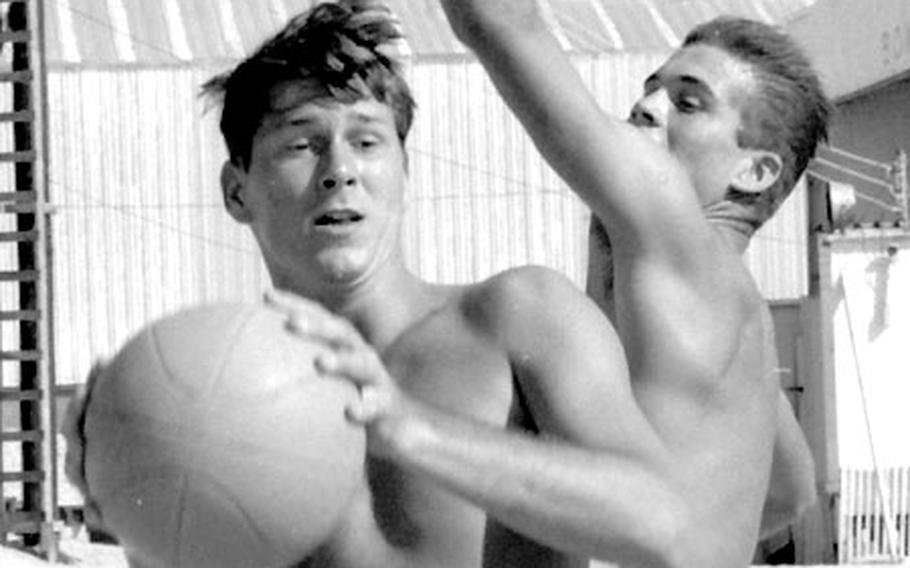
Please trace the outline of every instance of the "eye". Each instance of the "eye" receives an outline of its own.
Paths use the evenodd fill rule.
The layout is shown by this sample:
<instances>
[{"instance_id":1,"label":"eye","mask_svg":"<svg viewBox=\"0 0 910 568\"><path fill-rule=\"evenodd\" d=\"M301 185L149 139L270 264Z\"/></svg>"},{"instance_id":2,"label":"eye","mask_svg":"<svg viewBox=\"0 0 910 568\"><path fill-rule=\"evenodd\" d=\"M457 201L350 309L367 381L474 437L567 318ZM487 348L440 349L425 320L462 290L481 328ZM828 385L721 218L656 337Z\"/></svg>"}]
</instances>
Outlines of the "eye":
<instances>
[{"instance_id":1,"label":"eye","mask_svg":"<svg viewBox=\"0 0 910 568\"><path fill-rule=\"evenodd\" d=\"M313 145L309 139L298 139L293 140L287 145L287 149L293 152L307 152L313 150Z\"/></svg>"},{"instance_id":2,"label":"eye","mask_svg":"<svg viewBox=\"0 0 910 568\"><path fill-rule=\"evenodd\" d=\"M369 134L363 134L354 138L353 145L360 150L370 150L375 148L381 144L381 138L375 135Z\"/></svg>"},{"instance_id":3,"label":"eye","mask_svg":"<svg viewBox=\"0 0 910 568\"><path fill-rule=\"evenodd\" d=\"M674 104L679 111L686 113L694 112L702 109L704 105L699 97L689 94L681 94L675 97Z\"/></svg>"}]
</instances>

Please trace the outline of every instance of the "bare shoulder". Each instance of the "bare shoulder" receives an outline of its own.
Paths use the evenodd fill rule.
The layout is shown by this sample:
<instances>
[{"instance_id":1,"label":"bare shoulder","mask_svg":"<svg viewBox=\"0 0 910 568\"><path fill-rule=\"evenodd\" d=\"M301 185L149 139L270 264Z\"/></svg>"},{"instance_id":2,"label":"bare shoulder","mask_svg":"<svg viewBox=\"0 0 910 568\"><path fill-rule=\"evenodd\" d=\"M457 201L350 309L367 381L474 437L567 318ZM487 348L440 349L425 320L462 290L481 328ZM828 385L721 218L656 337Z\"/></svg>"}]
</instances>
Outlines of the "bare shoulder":
<instances>
[{"instance_id":1,"label":"bare shoulder","mask_svg":"<svg viewBox=\"0 0 910 568\"><path fill-rule=\"evenodd\" d=\"M471 322L491 330L506 327L510 324L547 314L558 307L560 302L574 303L586 300L582 291L564 275L547 267L530 265L505 270L467 288L462 301L462 308L465 315Z\"/></svg>"},{"instance_id":2,"label":"bare shoulder","mask_svg":"<svg viewBox=\"0 0 910 568\"><path fill-rule=\"evenodd\" d=\"M564 275L549 268L537 266L525 266L504 271L472 287L465 295L462 308L466 324L496 342L504 351L524 364L535 361L548 366L563 364L577 366L582 364L602 368L613 368L615 364L625 368L625 357L616 331L606 316L581 288Z\"/></svg>"}]
</instances>

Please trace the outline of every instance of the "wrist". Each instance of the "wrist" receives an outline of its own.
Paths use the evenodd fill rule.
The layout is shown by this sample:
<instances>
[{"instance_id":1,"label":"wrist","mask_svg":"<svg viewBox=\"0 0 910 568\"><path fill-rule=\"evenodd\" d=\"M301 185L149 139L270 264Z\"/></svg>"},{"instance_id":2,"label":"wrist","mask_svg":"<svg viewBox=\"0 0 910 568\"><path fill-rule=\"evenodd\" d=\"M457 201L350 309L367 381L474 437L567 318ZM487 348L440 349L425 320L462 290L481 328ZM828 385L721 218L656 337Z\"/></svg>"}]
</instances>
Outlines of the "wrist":
<instances>
[{"instance_id":1,"label":"wrist","mask_svg":"<svg viewBox=\"0 0 910 568\"><path fill-rule=\"evenodd\" d=\"M384 447L389 458L399 462L415 462L419 456L426 453L428 449L432 447L437 437L435 429L425 410L416 408L416 405L410 405L409 409L398 418L380 426L379 433Z\"/></svg>"}]
</instances>

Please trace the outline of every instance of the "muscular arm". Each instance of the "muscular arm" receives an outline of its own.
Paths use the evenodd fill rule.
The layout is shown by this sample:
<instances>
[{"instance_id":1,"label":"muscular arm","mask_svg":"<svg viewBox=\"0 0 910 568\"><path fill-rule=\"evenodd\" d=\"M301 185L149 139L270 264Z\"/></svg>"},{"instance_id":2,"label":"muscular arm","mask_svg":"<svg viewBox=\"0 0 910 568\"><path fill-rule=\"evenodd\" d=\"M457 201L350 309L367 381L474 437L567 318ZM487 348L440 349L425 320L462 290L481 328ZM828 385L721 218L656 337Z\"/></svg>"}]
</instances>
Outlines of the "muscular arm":
<instances>
[{"instance_id":1,"label":"muscular arm","mask_svg":"<svg viewBox=\"0 0 910 568\"><path fill-rule=\"evenodd\" d=\"M675 562L669 557L684 554L681 549L685 510L677 493L657 470L665 469L642 463L634 457L591 451L553 441L546 442L517 433L480 425L451 416L438 415L410 424L396 444L396 461L429 476L453 492L483 508L492 518L537 541L561 550L617 562L623 565L658 567L690 565L685 562Z\"/></svg>"},{"instance_id":2,"label":"muscular arm","mask_svg":"<svg viewBox=\"0 0 910 568\"><path fill-rule=\"evenodd\" d=\"M387 374L377 356L343 324L325 312L299 301L290 305L291 319L306 319L306 336L321 335L328 344L347 346L326 369L356 382L363 393L363 406L351 411L353 418L368 424L370 451L433 480L481 508L505 526L558 550L620 562L625 566L666 567L704 565L687 557L687 531L694 525L687 516L686 496L674 477L677 467L633 401L621 348L602 313L566 279L549 271L520 269L485 284L467 299L463 310L467 325L506 352L521 392L543 436L507 430L446 413L407 397Z\"/></svg>"},{"instance_id":3,"label":"muscular arm","mask_svg":"<svg viewBox=\"0 0 910 568\"><path fill-rule=\"evenodd\" d=\"M723 372L739 347L733 344L742 321L752 307L741 262L709 225L685 169L669 150L636 127L603 112L538 14L537 3L524 0L441 0L458 36L476 53L501 95L525 128L546 160L604 223L612 245L612 261L615 266L617 299L614 322L626 347L633 378L671 377L671 373L686 371L693 394L702 387L713 388L712 381Z\"/></svg>"},{"instance_id":4,"label":"muscular arm","mask_svg":"<svg viewBox=\"0 0 910 568\"><path fill-rule=\"evenodd\" d=\"M703 444L728 445L717 450L734 452L735 443L720 436L701 438L700 417L711 413L718 433L737 422L737 410L704 407L700 394L726 388L715 380L729 376L728 370L739 350L734 340L757 300L737 268L738 260L730 251L722 251L687 177L667 150L624 122L603 113L538 14L537 3L524 0L440 0L458 37L476 53L502 96L524 126L542 154L608 228L617 277L617 302L611 315L628 348L633 378L646 377L650 393L656 379L663 393L673 391L681 413L668 413L663 396L644 408L659 430L671 438L684 431L682 440L703 440ZM788 515L781 507L799 484L800 472L793 468L806 443L782 413L778 423L771 497L766 508L768 529ZM727 391L739 407L758 406L750 427L756 448L763 446L763 433L772 411L771 398L753 391L754 395ZM721 494L727 489L717 475L711 491ZM730 496L735 495L736 479L729 484ZM679 416L692 418L680 425Z\"/></svg>"}]
</instances>

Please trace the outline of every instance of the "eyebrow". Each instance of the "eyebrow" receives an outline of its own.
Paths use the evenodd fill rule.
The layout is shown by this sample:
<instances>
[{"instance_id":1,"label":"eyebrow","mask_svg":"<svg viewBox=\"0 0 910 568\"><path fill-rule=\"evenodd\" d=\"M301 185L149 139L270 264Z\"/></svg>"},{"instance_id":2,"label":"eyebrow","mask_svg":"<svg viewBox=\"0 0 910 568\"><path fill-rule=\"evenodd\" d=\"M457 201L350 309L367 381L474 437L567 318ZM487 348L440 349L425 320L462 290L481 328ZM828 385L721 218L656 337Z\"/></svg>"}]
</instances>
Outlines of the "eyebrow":
<instances>
[{"instance_id":1,"label":"eyebrow","mask_svg":"<svg viewBox=\"0 0 910 568\"><path fill-rule=\"evenodd\" d=\"M290 127L305 126L320 122L319 117L311 115L305 112L301 114L295 114L293 110L289 112L278 112L273 114L275 117L275 122L278 127ZM365 124L381 124L385 122L384 118L368 111L354 111L353 116L354 122Z\"/></svg>"},{"instance_id":2,"label":"eyebrow","mask_svg":"<svg viewBox=\"0 0 910 568\"><path fill-rule=\"evenodd\" d=\"M371 124L384 124L386 121L383 116L378 115L378 114L366 111L355 111L354 116L357 122L370 125Z\"/></svg>"},{"instance_id":3,"label":"eyebrow","mask_svg":"<svg viewBox=\"0 0 910 568\"><path fill-rule=\"evenodd\" d=\"M646 77L642 84L643 89L646 90L654 83L660 81L659 72L654 72Z\"/></svg>"},{"instance_id":4,"label":"eyebrow","mask_svg":"<svg viewBox=\"0 0 910 568\"><path fill-rule=\"evenodd\" d=\"M676 75L668 77L662 76L660 70L648 76L643 83L643 87L646 91L656 84L665 86L669 83L680 83L686 86L692 87L712 99L716 99L716 94L706 82L698 77L693 75Z\"/></svg>"}]
</instances>

